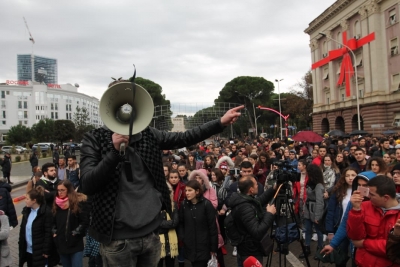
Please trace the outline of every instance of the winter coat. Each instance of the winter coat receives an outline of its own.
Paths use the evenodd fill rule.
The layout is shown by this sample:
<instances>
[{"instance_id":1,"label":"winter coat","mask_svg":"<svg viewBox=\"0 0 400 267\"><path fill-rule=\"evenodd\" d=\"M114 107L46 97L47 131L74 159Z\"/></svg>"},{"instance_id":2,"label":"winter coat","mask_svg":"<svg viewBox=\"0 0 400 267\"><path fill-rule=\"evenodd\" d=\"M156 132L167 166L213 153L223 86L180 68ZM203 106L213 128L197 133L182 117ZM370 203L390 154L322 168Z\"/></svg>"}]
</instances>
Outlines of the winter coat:
<instances>
[{"instance_id":1,"label":"winter coat","mask_svg":"<svg viewBox=\"0 0 400 267\"><path fill-rule=\"evenodd\" d=\"M313 189L309 186L307 186L307 199L304 205L303 212L304 210L304 218L307 219L311 220L313 223L315 220L319 221L322 217L324 210L324 200L323 195L325 191L324 186L320 183L316 185L314 189Z\"/></svg>"},{"instance_id":2,"label":"winter coat","mask_svg":"<svg viewBox=\"0 0 400 267\"><path fill-rule=\"evenodd\" d=\"M41 267L45 266L46 260L43 256L43 254L50 255L51 247L53 243L51 230L53 217L50 208L44 204L40 206L36 217L32 224L32 247L33 267ZM26 261L26 251L27 247L26 238L26 226L27 220L31 211L31 208L25 207L22 212L23 216L20 229L19 242L19 266L22 267Z\"/></svg>"},{"instance_id":3,"label":"winter coat","mask_svg":"<svg viewBox=\"0 0 400 267\"><path fill-rule=\"evenodd\" d=\"M329 166L324 166L323 176L324 178L324 184L325 188L329 193L335 184L336 178L336 174L334 170Z\"/></svg>"},{"instance_id":4,"label":"winter coat","mask_svg":"<svg viewBox=\"0 0 400 267\"><path fill-rule=\"evenodd\" d=\"M0 267L12 266L12 258L9 245L8 244L8 240L10 230L9 221L6 215L0 215L0 223L1 227L0 234L0 251L1 249Z\"/></svg>"},{"instance_id":5,"label":"winter coat","mask_svg":"<svg viewBox=\"0 0 400 267\"><path fill-rule=\"evenodd\" d=\"M357 249L355 261L358 266L400 266L400 264L392 263L386 256L386 248L387 238L397 219L400 218L400 203L396 207L388 210L384 213L382 209L373 205L370 200L361 204L361 209L357 211L353 209L350 210L347 222L347 233L349 238L353 240L364 240L363 247Z\"/></svg>"},{"instance_id":6,"label":"winter coat","mask_svg":"<svg viewBox=\"0 0 400 267\"><path fill-rule=\"evenodd\" d=\"M218 233L216 221L216 211L211 202L207 199L201 196L196 204L194 204L186 199L182 203L179 212L179 238L184 242L185 258L192 262L197 261L207 261L211 257L210 252L217 252L218 248Z\"/></svg>"},{"instance_id":7,"label":"winter coat","mask_svg":"<svg viewBox=\"0 0 400 267\"><path fill-rule=\"evenodd\" d=\"M237 247L239 253L241 257L256 256L262 256L263 254L260 242L264 236L268 233L270 229L273 225L274 217L273 213L268 213L264 207L273 197L275 190L270 188L260 196L256 198L252 196L237 193L233 193L231 197L230 203L234 217L236 226L241 235L245 238L243 240Z\"/></svg>"},{"instance_id":8,"label":"winter coat","mask_svg":"<svg viewBox=\"0 0 400 267\"><path fill-rule=\"evenodd\" d=\"M399 253L400 249L400 236L397 236L393 234L389 234L388 237L386 244L386 254L389 259L390 260L395 263L400 265L400 257Z\"/></svg>"},{"instance_id":9,"label":"winter coat","mask_svg":"<svg viewBox=\"0 0 400 267\"><path fill-rule=\"evenodd\" d=\"M293 199L295 200L294 207L294 211L297 215L299 212L300 200L301 186L300 181L297 181L293 183ZM307 195L307 191L308 175L305 176L304 184L303 203L306 203Z\"/></svg>"},{"instance_id":10,"label":"winter coat","mask_svg":"<svg viewBox=\"0 0 400 267\"><path fill-rule=\"evenodd\" d=\"M6 180L4 179L0 179L0 210L3 210L8 217L10 226L15 227L18 225L18 221L14 204L10 193L12 189L10 185L4 181Z\"/></svg>"},{"instance_id":11,"label":"winter coat","mask_svg":"<svg viewBox=\"0 0 400 267\"><path fill-rule=\"evenodd\" d=\"M209 200L212 204L215 209L217 209L218 203L217 195L215 189L212 187L208 177L205 173L205 170L203 169L199 170L196 170L191 172L188 179L189 181L191 180L195 180L196 178L196 176L200 176L202 178L205 189L203 193L203 197Z\"/></svg>"},{"instance_id":12,"label":"winter coat","mask_svg":"<svg viewBox=\"0 0 400 267\"><path fill-rule=\"evenodd\" d=\"M264 186L265 184L268 172L269 169L266 166L263 168L260 167L258 162L257 162L254 167L253 173L257 178L258 182L260 183ZM261 174L258 173L261 168L263 171L263 173Z\"/></svg>"},{"instance_id":13,"label":"winter coat","mask_svg":"<svg viewBox=\"0 0 400 267\"><path fill-rule=\"evenodd\" d=\"M233 193L238 192L238 182L233 182L229 187L227 195L225 199L225 204L227 207L231 207L230 204L230 199ZM264 192L264 186L262 185L258 182L258 197L262 195Z\"/></svg>"},{"instance_id":14,"label":"winter coat","mask_svg":"<svg viewBox=\"0 0 400 267\"><path fill-rule=\"evenodd\" d=\"M38 166L39 162L38 157L35 152L34 152L30 158L30 160L29 160L32 167L32 168L36 166Z\"/></svg>"},{"instance_id":15,"label":"winter coat","mask_svg":"<svg viewBox=\"0 0 400 267\"><path fill-rule=\"evenodd\" d=\"M10 173L11 171L12 164L11 159L10 157L6 156L4 156L4 157L0 164L2 167L2 172L5 173Z\"/></svg>"},{"instance_id":16,"label":"winter coat","mask_svg":"<svg viewBox=\"0 0 400 267\"><path fill-rule=\"evenodd\" d=\"M87 203L85 203L88 198L84 195L78 192L79 205L80 211L76 214L72 213L71 209L62 209L57 206L56 212L54 216L52 232L57 235L53 238L59 254L70 254L85 250L84 247L83 239L86 233L86 230L89 224L89 212L86 207Z\"/></svg>"},{"instance_id":17,"label":"winter coat","mask_svg":"<svg viewBox=\"0 0 400 267\"><path fill-rule=\"evenodd\" d=\"M46 203L50 209L53 205L54 200L56 195L57 186L60 181L58 178L56 178L51 182L47 180L46 179L43 175L36 183L36 187L38 186L42 186L42 187L49 192L47 192L44 193Z\"/></svg>"},{"instance_id":18,"label":"winter coat","mask_svg":"<svg viewBox=\"0 0 400 267\"><path fill-rule=\"evenodd\" d=\"M82 144L80 165L81 167L81 186L84 194L94 195L92 213L94 218L91 223L89 234L98 241L103 243L107 243L111 242L119 190L118 189L120 177L118 166L120 162L119 154L117 155L110 144L112 132L106 128L102 127L85 134ZM193 145L207 138L224 130L221 120L217 119L186 131L177 133L171 132L160 131L152 127L148 127L144 130L140 132L141 137L140 141L135 142L136 152L139 155L154 181L155 187L168 190L165 181L160 150L166 150ZM164 206L169 200L169 192L160 192L163 197Z\"/></svg>"},{"instance_id":19,"label":"winter coat","mask_svg":"<svg viewBox=\"0 0 400 267\"><path fill-rule=\"evenodd\" d=\"M327 210L327 213L325 223L325 227L327 232L330 233L335 233L339 226L340 225L343 212L342 202L338 201L336 193L332 193L329 199Z\"/></svg>"},{"instance_id":20,"label":"winter coat","mask_svg":"<svg viewBox=\"0 0 400 267\"><path fill-rule=\"evenodd\" d=\"M165 248L166 256L170 256L171 254L169 236L168 234L171 229L175 229L178 227L179 221L179 211L177 207L177 204L174 200L173 206L174 204L174 209L170 215L169 213L170 219L171 220L167 220L166 210L162 211L161 211L163 219L160 225L159 231L159 235L164 235L165 241Z\"/></svg>"},{"instance_id":21,"label":"winter coat","mask_svg":"<svg viewBox=\"0 0 400 267\"><path fill-rule=\"evenodd\" d=\"M180 181L179 182L176 186L174 194L174 200L177 204L177 207L179 210L181 202L185 199L185 190L186 184Z\"/></svg>"}]
</instances>

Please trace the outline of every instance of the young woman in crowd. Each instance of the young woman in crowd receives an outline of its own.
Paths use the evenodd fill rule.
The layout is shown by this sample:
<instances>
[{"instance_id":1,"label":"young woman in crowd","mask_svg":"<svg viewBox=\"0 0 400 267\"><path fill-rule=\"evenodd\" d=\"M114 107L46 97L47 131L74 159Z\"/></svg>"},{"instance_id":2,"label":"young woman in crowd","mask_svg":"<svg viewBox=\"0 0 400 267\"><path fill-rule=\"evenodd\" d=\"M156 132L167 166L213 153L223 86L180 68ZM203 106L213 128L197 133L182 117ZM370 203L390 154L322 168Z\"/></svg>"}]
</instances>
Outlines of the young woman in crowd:
<instances>
[{"instance_id":1,"label":"young woman in crowd","mask_svg":"<svg viewBox=\"0 0 400 267\"><path fill-rule=\"evenodd\" d=\"M305 254L302 253L299 258L307 257L310 253L310 246L312 234L313 226L317 234L318 238L318 245L317 250L322 249L323 245L323 235L320 229L319 222L322 218L324 210L324 194L325 190L323 174L320 168L313 164L309 164L306 170L308 177L307 188L306 192L307 196L307 199L303 209L304 211L304 222L306 230L305 239Z\"/></svg>"},{"instance_id":2,"label":"young woman in crowd","mask_svg":"<svg viewBox=\"0 0 400 267\"><path fill-rule=\"evenodd\" d=\"M318 150L314 149L313 149L311 154L312 160L316 158L317 156L318 158Z\"/></svg>"},{"instance_id":3,"label":"young woman in crowd","mask_svg":"<svg viewBox=\"0 0 400 267\"><path fill-rule=\"evenodd\" d=\"M282 156L283 154L282 159L285 160L289 160L289 156L290 152L288 148L287 148L283 150L283 152Z\"/></svg>"},{"instance_id":4,"label":"young woman in crowd","mask_svg":"<svg viewBox=\"0 0 400 267\"><path fill-rule=\"evenodd\" d=\"M26 192L28 192L37 185L36 184L36 183L40 178L42 176L41 171L41 167L37 166L33 167L33 174L31 178L28 182L26 188ZM36 176L41 175L38 177Z\"/></svg>"},{"instance_id":5,"label":"young woman in crowd","mask_svg":"<svg viewBox=\"0 0 400 267\"><path fill-rule=\"evenodd\" d=\"M344 212L346 209L351 197L352 191L352 184L358 173L358 170L352 167L350 167L344 170L339 180L332 190L331 195L329 199L328 208L327 212L325 225L328 236L328 241L332 240L342 220ZM349 240L345 239L340 246L344 252L348 252ZM340 265L336 265L337 267L341 267Z\"/></svg>"},{"instance_id":6,"label":"young woman in crowd","mask_svg":"<svg viewBox=\"0 0 400 267\"><path fill-rule=\"evenodd\" d=\"M3 210L0 210L0 242L1 244L0 249L1 253L0 258L0 267L8 267L12 265L12 258L9 245L7 240L9 236L10 228L9 221L8 217Z\"/></svg>"},{"instance_id":7,"label":"young woman in crowd","mask_svg":"<svg viewBox=\"0 0 400 267\"><path fill-rule=\"evenodd\" d=\"M255 154L251 154L248 158L248 159L251 163L253 167L253 170L256 164L258 159L258 155L254 153Z\"/></svg>"},{"instance_id":8,"label":"young woman in crowd","mask_svg":"<svg viewBox=\"0 0 400 267\"><path fill-rule=\"evenodd\" d=\"M179 235L183 242L185 253L185 258L190 261L193 267L206 267L211 256L216 256L218 248L218 233L215 214L215 209L210 201L203 196L203 186L195 179L189 181L185 188L186 198L183 202L182 206L179 211Z\"/></svg>"},{"instance_id":9,"label":"young woman in crowd","mask_svg":"<svg viewBox=\"0 0 400 267\"><path fill-rule=\"evenodd\" d=\"M195 157L195 153L190 153L187 160L186 165L189 172L190 172L197 169L201 168L201 163L202 162L197 162ZM200 165L198 164L200 163Z\"/></svg>"},{"instance_id":10,"label":"young woman in crowd","mask_svg":"<svg viewBox=\"0 0 400 267\"><path fill-rule=\"evenodd\" d=\"M303 146L304 147L301 147L299 151L299 155L298 159L300 160L302 159L306 160L309 155L309 153L307 147Z\"/></svg>"},{"instance_id":11,"label":"young woman in crowd","mask_svg":"<svg viewBox=\"0 0 400 267\"><path fill-rule=\"evenodd\" d=\"M170 183L167 182L168 187L170 190L171 202L172 212L171 214L164 210L161 212L163 220L160 226L159 230L159 234L161 245L161 253L160 260L157 267L163 267L165 261L165 267L174 267L175 259L178 255L178 239L177 234L175 229L177 228L179 221L179 215L178 211L177 204L174 200L174 193L173 188Z\"/></svg>"},{"instance_id":12,"label":"young woman in crowd","mask_svg":"<svg viewBox=\"0 0 400 267\"><path fill-rule=\"evenodd\" d=\"M376 175L388 175L387 170L388 168L383 159L379 157L372 157L368 162L367 160L367 165L366 169L369 170L373 171Z\"/></svg>"},{"instance_id":13,"label":"young woman in crowd","mask_svg":"<svg viewBox=\"0 0 400 267\"><path fill-rule=\"evenodd\" d=\"M261 152L258 160L254 167L254 171L253 172L259 182L263 185L265 185L266 179L269 172L269 165L268 167L269 158L268 154L264 152Z\"/></svg>"},{"instance_id":14,"label":"young woman in crowd","mask_svg":"<svg viewBox=\"0 0 400 267\"><path fill-rule=\"evenodd\" d=\"M83 241L89 222L89 211L85 207L87 198L84 194L76 192L72 184L69 180L63 180L58 183L56 196L52 210L54 218L53 231L53 236L63 267L83 267L83 255L84 245Z\"/></svg>"},{"instance_id":15,"label":"young woman in crowd","mask_svg":"<svg viewBox=\"0 0 400 267\"><path fill-rule=\"evenodd\" d=\"M340 176L340 171L338 167L336 165L333 158L330 154L326 154L321 162L321 163L320 167L323 172L324 183L325 187L325 191L326 191L323 198L328 199L331 191L337 180Z\"/></svg>"},{"instance_id":16,"label":"young woman in crowd","mask_svg":"<svg viewBox=\"0 0 400 267\"><path fill-rule=\"evenodd\" d=\"M392 162L392 160L389 154L387 153L385 153L382 158L386 165L389 166Z\"/></svg>"},{"instance_id":17,"label":"young woman in crowd","mask_svg":"<svg viewBox=\"0 0 400 267\"><path fill-rule=\"evenodd\" d=\"M39 266L45 266L48 262L48 258L51 252L52 240L52 227L53 217L50 208L45 204L44 191L44 187L39 186L29 191L26 195L25 201L26 205L22 211L22 215L23 215L20 229L19 242L19 266L23 266L26 261L28 267ZM54 265L58 263L54 261Z\"/></svg>"},{"instance_id":18,"label":"young woman in crowd","mask_svg":"<svg viewBox=\"0 0 400 267\"><path fill-rule=\"evenodd\" d=\"M179 174L177 170L171 170L169 174L168 181L169 183L172 187L174 194L174 200L177 204L178 209L179 209L181 202L184 200L185 196L185 183L183 183L180 179Z\"/></svg>"},{"instance_id":19,"label":"young woman in crowd","mask_svg":"<svg viewBox=\"0 0 400 267\"><path fill-rule=\"evenodd\" d=\"M339 168L340 174L342 174L344 169L347 169L345 168L349 167L349 163L346 156L342 152L338 152L335 158L335 163L338 168Z\"/></svg>"},{"instance_id":20,"label":"young woman in crowd","mask_svg":"<svg viewBox=\"0 0 400 267\"><path fill-rule=\"evenodd\" d=\"M164 173L166 180L168 180L169 174L171 167L170 169L170 164L168 162L164 162L163 165L163 166Z\"/></svg>"},{"instance_id":21,"label":"young woman in crowd","mask_svg":"<svg viewBox=\"0 0 400 267\"><path fill-rule=\"evenodd\" d=\"M293 186L293 198L295 202L294 207L294 212L299 215L300 221L302 228L304 227L303 223L304 217L303 210L307 197L306 190L307 192L307 184L308 180L307 171L307 163L305 159L299 159L297 168L301 175L300 177L300 181L294 183Z\"/></svg>"}]
</instances>

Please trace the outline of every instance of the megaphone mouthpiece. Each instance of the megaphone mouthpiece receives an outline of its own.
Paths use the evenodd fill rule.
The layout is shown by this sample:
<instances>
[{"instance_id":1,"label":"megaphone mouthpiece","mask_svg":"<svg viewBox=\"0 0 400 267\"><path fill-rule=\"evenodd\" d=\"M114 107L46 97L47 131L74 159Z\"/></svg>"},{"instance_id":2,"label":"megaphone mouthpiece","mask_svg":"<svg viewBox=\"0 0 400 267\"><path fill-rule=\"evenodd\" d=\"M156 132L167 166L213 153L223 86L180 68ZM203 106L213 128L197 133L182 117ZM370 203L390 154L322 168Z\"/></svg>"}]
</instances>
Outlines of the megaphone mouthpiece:
<instances>
[{"instance_id":1,"label":"megaphone mouthpiece","mask_svg":"<svg viewBox=\"0 0 400 267\"><path fill-rule=\"evenodd\" d=\"M131 115L134 115L133 109L131 105L127 103L126 103L118 109L116 116L119 121L123 123L125 123L129 122Z\"/></svg>"}]
</instances>

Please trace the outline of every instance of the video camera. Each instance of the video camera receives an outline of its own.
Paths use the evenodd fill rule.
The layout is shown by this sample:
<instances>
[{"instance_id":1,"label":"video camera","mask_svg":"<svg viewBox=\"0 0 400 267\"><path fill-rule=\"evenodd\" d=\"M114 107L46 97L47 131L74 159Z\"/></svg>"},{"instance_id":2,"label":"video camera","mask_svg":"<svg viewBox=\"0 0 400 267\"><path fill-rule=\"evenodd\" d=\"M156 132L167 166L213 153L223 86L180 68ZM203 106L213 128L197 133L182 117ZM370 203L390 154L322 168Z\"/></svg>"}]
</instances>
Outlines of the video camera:
<instances>
[{"instance_id":1,"label":"video camera","mask_svg":"<svg viewBox=\"0 0 400 267\"><path fill-rule=\"evenodd\" d=\"M229 170L229 175L232 176L237 177L235 178L239 177L240 173L240 169L238 168L234 168Z\"/></svg>"},{"instance_id":2,"label":"video camera","mask_svg":"<svg viewBox=\"0 0 400 267\"><path fill-rule=\"evenodd\" d=\"M276 180L278 185L286 182L291 182L293 183L297 181L300 181L301 174L297 172L296 168L287 161L285 160L280 160L273 163L273 164L278 167L278 169L273 171L273 175L272 180Z\"/></svg>"}]
</instances>

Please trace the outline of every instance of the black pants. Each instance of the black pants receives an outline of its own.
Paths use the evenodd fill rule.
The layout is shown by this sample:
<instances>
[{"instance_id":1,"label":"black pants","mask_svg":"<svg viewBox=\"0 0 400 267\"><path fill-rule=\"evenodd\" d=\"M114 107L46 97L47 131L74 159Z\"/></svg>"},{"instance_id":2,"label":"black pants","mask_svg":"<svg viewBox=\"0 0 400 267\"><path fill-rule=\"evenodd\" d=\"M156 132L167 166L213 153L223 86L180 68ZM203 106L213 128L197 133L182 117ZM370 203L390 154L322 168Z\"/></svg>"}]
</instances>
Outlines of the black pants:
<instances>
[{"instance_id":1,"label":"black pants","mask_svg":"<svg viewBox=\"0 0 400 267\"><path fill-rule=\"evenodd\" d=\"M175 262L175 258L171 258L170 256L166 256L165 258L161 258L158 264L158 267L163 267L164 265L164 260L165 262L165 266L168 267L174 267Z\"/></svg>"},{"instance_id":2,"label":"black pants","mask_svg":"<svg viewBox=\"0 0 400 267\"><path fill-rule=\"evenodd\" d=\"M96 255L98 256L90 256L89 259L89 267L102 267L103 265L102 259L101 255Z\"/></svg>"},{"instance_id":3,"label":"black pants","mask_svg":"<svg viewBox=\"0 0 400 267\"><path fill-rule=\"evenodd\" d=\"M208 260L206 261L201 261L191 262L192 266L193 267L207 267L208 261Z\"/></svg>"},{"instance_id":4,"label":"black pants","mask_svg":"<svg viewBox=\"0 0 400 267\"><path fill-rule=\"evenodd\" d=\"M3 177L7 179L8 183L11 183L10 178L10 172L3 172Z\"/></svg>"}]
</instances>

